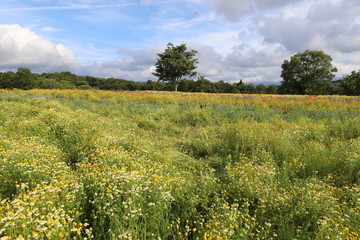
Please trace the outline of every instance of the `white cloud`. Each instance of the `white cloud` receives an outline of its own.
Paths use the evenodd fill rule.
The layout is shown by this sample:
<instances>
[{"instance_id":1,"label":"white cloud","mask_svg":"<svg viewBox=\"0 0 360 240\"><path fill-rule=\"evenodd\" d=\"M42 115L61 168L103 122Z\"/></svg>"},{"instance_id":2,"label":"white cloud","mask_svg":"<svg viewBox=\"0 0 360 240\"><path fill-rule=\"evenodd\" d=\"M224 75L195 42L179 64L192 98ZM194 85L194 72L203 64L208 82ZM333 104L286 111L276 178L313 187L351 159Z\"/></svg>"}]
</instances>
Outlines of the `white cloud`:
<instances>
[{"instance_id":1,"label":"white cloud","mask_svg":"<svg viewBox=\"0 0 360 240\"><path fill-rule=\"evenodd\" d=\"M121 58L101 63L83 65L81 71L84 73L89 72L95 76L106 77L117 77L131 80L144 82L150 79L156 80L156 77L151 74L155 70L154 66L158 57L157 54L163 52L166 46L164 45L157 45L153 46L145 46L144 48L135 50L125 47L120 48L117 52ZM225 74L222 70L223 66L222 56L218 53L210 46L198 43L192 43L194 42L186 44L189 50L193 49L198 51L196 56L200 62L197 70L200 74L212 80L221 77Z\"/></svg>"},{"instance_id":2,"label":"white cloud","mask_svg":"<svg viewBox=\"0 0 360 240\"><path fill-rule=\"evenodd\" d=\"M317 2L309 6L307 14L291 14L285 10L280 14L276 16L263 16L254 18L254 23L258 24L258 30L264 37L265 42L273 44L280 44L290 52L294 53L303 51L307 49L316 50L321 50L333 57L333 65L339 69L337 76L341 76L349 73L353 70L357 70L360 63L360 59L357 57L360 51L360 24L358 21L359 17L360 7L357 0L332 0L334 1ZM347 59L352 59L351 64Z\"/></svg>"},{"instance_id":3,"label":"white cloud","mask_svg":"<svg viewBox=\"0 0 360 240\"><path fill-rule=\"evenodd\" d=\"M295 3L302 1L303 0L271 0L273 1L265 0L254 0L250 1L246 0L206 0L204 1L213 6L218 15L223 15L227 18L232 21L238 21L242 17L247 14L252 13L256 11L275 8L290 4Z\"/></svg>"},{"instance_id":4,"label":"white cloud","mask_svg":"<svg viewBox=\"0 0 360 240\"><path fill-rule=\"evenodd\" d=\"M53 27L41 27L40 30L44 32L55 32L60 30Z\"/></svg>"},{"instance_id":5,"label":"white cloud","mask_svg":"<svg viewBox=\"0 0 360 240\"><path fill-rule=\"evenodd\" d=\"M197 51L196 57L198 58L199 63L197 71L199 74L203 75L207 78L212 79L217 78L224 75L223 70L223 62L222 55L215 51L215 49L211 46L199 43L189 43L188 47L189 49L193 49Z\"/></svg>"},{"instance_id":6,"label":"white cloud","mask_svg":"<svg viewBox=\"0 0 360 240\"><path fill-rule=\"evenodd\" d=\"M199 35L195 35L188 38L188 42L196 42L213 47L220 54L224 56L232 52L234 48L235 47L241 43L242 39L240 38L241 32L242 31L234 30L230 30L228 31L221 31L217 32L209 31Z\"/></svg>"},{"instance_id":7,"label":"white cloud","mask_svg":"<svg viewBox=\"0 0 360 240\"><path fill-rule=\"evenodd\" d=\"M229 66L234 69L241 67L269 67L278 66L282 64L283 58L287 57L288 55L284 49L280 45L276 44L254 44L254 46L248 45L243 45L236 49L230 54L227 56L226 60Z\"/></svg>"},{"instance_id":8,"label":"white cloud","mask_svg":"<svg viewBox=\"0 0 360 240\"><path fill-rule=\"evenodd\" d=\"M101 63L95 63L91 64L83 65L81 67L80 73L86 75L92 75L102 77L114 77L123 78L128 80L139 81L143 82L149 79L155 79L152 75L154 68L153 67L156 61L157 57L157 53L160 53L164 51L165 46L155 45L157 46L145 46L144 48L135 50L125 47L119 48L117 52L120 56L120 59L115 59Z\"/></svg>"},{"instance_id":9,"label":"white cloud","mask_svg":"<svg viewBox=\"0 0 360 240\"><path fill-rule=\"evenodd\" d=\"M277 82L281 80L280 77L281 65L284 60L289 57L289 53L279 44L255 43L249 44L244 44L240 46L231 53L227 55L225 59L224 66L228 72L238 73L241 79L242 79L246 82L256 82L258 83L262 81L267 82Z\"/></svg>"},{"instance_id":10,"label":"white cloud","mask_svg":"<svg viewBox=\"0 0 360 240\"><path fill-rule=\"evenodd\" d=\"M131 71L136 71L141 70L148 69L150 65L154 65L158 56L157 57L157 53L163 52L164 48L160 46L146 46L142 49L134 50L127 47L123 47L121 48L116 52L124 57L119 63L125 68Z\"/></svg>"},{"instance_id":11,"label":"white cloud","mask_svg":"<svg viewBox=\"0 0 360 240\"><path fill-rule=\"evenodd\" d=\"M108 77L120 78L128 80L141 82L145 82L150 79L154 79L151 73L154 72L153 65L149 65L140 69L136 71L127 69L129 65L121 61L112 60L114 61L109 61L105 63L100 63L86 64L82 65L79 74L82 75L88 75L96 77L110 78Z\"/></svg>"},{"instance_id":12,"label":"white cloud","mask_svg":"<svg viewBox=\"0 0 360 240\"><path fill-rule=\"evenodd\" d=\"M360 6L357 0L257 0L251 1L239 0L62 0L32 0L35 4L9 4L0 10L4 22L18 22L29 28L21 27L17 25L1 25L0 30L0 71L5 66L20 67L33 66L42 71L50 71L77 65L73 53L68 47L71 46L81 63L79 71L73 70L78 74L106 77L116 77L139 81L150 79L156 79L152 74L158 53L162 52L169 41L175 44L187 43L189 48L198 50L199 65L198 72L213 81L223 80L228 81L237 81L242 78L245 82L280 82L281 64L293 54L307 49L322 50L333 57L333 63L339 70L338 76L349 73L353 70L358 70L360 63L359 53L360 49ZM52 43L33 32L44 34L57 41L66 43L66 47ZM67 10L72 11L68 18L57 19ZM114 50L119 44L127 47Z\"/></svg>"},{"instance_id":13,"label":"white cloud","mask_svg":"<svg viewBox=\"0 0 360 240\"><path fill-rule=\"evenodd\" d=\"M59 5L43 6L18 7L8 8L2 8L1 7L0 12L4 13L13 12L20 12L43 11L48 11L71 10L86 10L93 9L120 8L124 7L129 6L139 5L139 3L131 2L126 2L122 3L121 1L117 3L110 3L110 4L106 1L99 1L93 0L95 1L60 1Z\"/></svg>"},{"instance_id":14,"label":"white cloud","mask_svg":"<svg viewBox=\"0 0 360 240\"><path fill-rule=\"evenodd\" d=\"M288 49L292 51L301 51L305 49L316 49L332 51L338 51L344 53L349 52L360 51L360 24L356 22L360 11L360 6L357 0L348 1L337 1L333 3L325 3L323 2L312 5L307 15L303 16L296 16L289 17L284 14L276 17L259 17L263 23L259 30L264 36L266 41L272 43L279 43L283 45Z\"/></svg>"},{"instance_id":15,"label":"white cloud","mask_svg":"<svg viewBox=\"0 0 360 240\"><path fill-rule=\"evenodd\" d=\"M338 76L342 76L350 73L353 71L359 71L360 69L360 58L359 54L343 54L345 55L341 55L336 59L334 61L334 65L337 67L338 71Z\"/></svg>"},{"instance_id":16,"label":"white cloud","mask_svg":"<svg viewBox=\"0 0 360 240\"><path fill-rule=\"evenodd\" d=\"M190 19L178 18L170 19L169 22L162 25L161 26L162 29L166 30L170 30L175 29L180 27L183 28L188 28L205 23L206 22L213 21L215 18L214 14L206 14L208 15L204 15Z\"/></svg>"},{"instance_id":17,"label":"white cloud","mask_svg":"<svg viewBox=\"0 0 360 240\"><path fill-rule=\"evenodd\" d=\"M289 57L289 53L279 44L268 44L260 43L252 45L244 45L235 49L228 54L221 54L211 46L196 42L191 42L187 44L189 50L193 49L199 51L196 55L199 61L197 72L213 82L222 80L232 82L236 82L242 79L246 82L261 83L261 82L276 83L280 81L280 67L284 59ZM91 75L101 77L114 77L143 82L149 79L157 80L152 74L157 57L157 53L163 52L166 46L155 45L157 46L145 46L144 48L135 50L126 47L118 49L118 54L120 54L120 58L100 63L82 65L80 73L84 75Z\"/></svg>"},{"instance_id":18,"label":"white cloud","mask_svg":"<svg viewBox=\"0 0 360 240\"><path fill-rule=\"evenodd\" d=\"M13 70L22 67L28 67L35 71L39 71L43 72L48 71L75 70L77 66L77 62L73 54L72 50L60 44L55 44L45 39L33 32L28 28L24 28L19 25L0 25L0 69L5 70Z\"/></svg>"}]
</instances>

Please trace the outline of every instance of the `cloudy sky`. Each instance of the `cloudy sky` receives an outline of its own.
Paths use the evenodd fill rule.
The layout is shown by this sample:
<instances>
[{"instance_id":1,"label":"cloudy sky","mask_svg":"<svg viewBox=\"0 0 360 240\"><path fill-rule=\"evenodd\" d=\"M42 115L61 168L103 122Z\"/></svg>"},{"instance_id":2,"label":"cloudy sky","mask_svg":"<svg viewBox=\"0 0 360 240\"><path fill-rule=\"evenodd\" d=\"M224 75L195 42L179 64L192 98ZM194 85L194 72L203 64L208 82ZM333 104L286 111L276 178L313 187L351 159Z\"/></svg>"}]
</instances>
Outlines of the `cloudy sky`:
<instances>
[{"instance_id":1,"label":"cloudy sky","mask_svg":"<svg viewBox=\"0 0 360 240\"><path fill-rule=\"evenodd\" d=\"M333 57L333 65L339 69L337 76L340 77L360 68L360 0L181 0L0 0L0 71L15 71L20 67L28 67L34 72L70 71L80 75L88 75L102 77L116 77L138 81L146 81L150 79L156 79L152 74L158 53L162 53L169 41L175 44L187 43L188 48L198 50L199 65L197 72L212 81L220 81L237 82L241 79L248 83L280 83L281 63L296 53L309 49L314 50L322 50Z\"/></svg>"}]
</instances>

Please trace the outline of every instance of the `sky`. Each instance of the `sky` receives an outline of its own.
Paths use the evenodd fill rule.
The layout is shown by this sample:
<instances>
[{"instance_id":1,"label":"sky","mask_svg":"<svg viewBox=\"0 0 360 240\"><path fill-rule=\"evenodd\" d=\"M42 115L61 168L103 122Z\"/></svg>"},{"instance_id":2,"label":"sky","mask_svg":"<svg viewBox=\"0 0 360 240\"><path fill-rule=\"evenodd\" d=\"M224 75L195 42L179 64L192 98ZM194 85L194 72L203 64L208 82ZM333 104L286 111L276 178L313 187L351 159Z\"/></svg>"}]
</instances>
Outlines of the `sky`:
<instances>
[{"instance_id":1,"label":"sky","mask_svg":"<svg viewBox=\"0 0 360 240\"><path fill-rule=\"evenodd\" d=\"M246 83L278 84L281 80L281 64L295 54L307 50L321 50L333 57L333 65L338 68L337 78L360 69L360 0L180 0L0 0L0 71L15 71L21 67L30 68L34 73L70 71L79 75L86 75L98 77L113 77L136 81L158 80L152 74L159 53L163 52L169 42L177 45L185 43L189 49L198 50L197 56L200 61L196 72L213 82L221 80L232 83L237 82L241 79Z\"/></svg>"}]
</instances>

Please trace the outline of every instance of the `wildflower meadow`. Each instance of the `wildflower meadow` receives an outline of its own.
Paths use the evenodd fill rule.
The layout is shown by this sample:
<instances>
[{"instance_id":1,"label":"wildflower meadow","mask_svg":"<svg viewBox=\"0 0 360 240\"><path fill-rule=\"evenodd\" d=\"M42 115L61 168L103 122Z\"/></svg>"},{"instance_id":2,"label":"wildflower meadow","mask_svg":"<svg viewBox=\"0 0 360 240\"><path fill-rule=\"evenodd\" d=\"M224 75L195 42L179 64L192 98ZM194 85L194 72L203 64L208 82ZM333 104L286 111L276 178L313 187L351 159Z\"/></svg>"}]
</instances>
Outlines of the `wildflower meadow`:
<instances>
[{"instance_id":1,"label":"wildflower meadow","mask_svg":"<svg viewBox=\"0 0 360 240\"><path fill-rule=\"evenodd\" d=\"M123 92L76 90L0 90L0 239L162 239L166 240L253 239L360 239L360 98L340 96L298 96L149 92Z\"/></svg>"}]
</instances>

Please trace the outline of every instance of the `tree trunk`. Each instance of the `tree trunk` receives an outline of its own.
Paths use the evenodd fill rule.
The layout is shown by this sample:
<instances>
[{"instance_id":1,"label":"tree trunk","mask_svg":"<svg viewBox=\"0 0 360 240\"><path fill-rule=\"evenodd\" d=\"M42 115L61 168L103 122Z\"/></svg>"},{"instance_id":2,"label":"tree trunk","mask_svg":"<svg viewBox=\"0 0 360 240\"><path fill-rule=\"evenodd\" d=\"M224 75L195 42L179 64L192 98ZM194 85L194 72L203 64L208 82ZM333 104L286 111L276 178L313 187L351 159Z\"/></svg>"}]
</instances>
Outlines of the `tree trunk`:
<instances>
[{"instance_id":1,"label":"tree trunk","mask_svg":"<svg viewBox=\"0 0 360 240\"><path fill-rule=\"evenodd\" d=\"M175 77L174 84L174 91L177 92L178 86L180 79L176 78Z\"/></svg>"}]
</instances>

